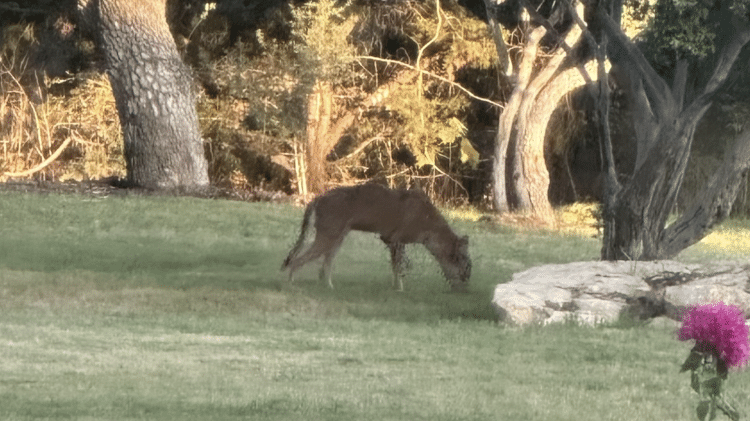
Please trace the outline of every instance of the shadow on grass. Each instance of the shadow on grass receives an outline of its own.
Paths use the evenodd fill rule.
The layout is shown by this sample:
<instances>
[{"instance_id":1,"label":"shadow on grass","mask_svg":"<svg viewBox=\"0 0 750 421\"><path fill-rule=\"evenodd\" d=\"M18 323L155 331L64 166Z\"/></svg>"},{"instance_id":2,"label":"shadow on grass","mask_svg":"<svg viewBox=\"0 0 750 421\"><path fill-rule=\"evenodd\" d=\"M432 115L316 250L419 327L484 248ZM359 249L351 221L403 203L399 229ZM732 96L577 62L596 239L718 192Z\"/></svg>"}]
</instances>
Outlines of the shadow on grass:
<instances>
[{"instance_id":1,"label":"shadow on grass","mask_svg":"<svg viewBox=\"0 0 750 421\"><path fill-rule=\"evenodd\" d=\"M314 400L286 396L259 398L250 401L240 400L228 402L181 402L177 400L168 400L159 403L156 399L142 396L137 391L131 391L132 395L108 396L104 399L87 401L77 397L69 399L59 398L22 399L9 395L0 395L5 407L0 409L0 413L23 413L30 419L64 418L69 419L113 417L124 419L144 419L219 420L287 420L291 417L333 420L370 419L362 417L361 411L349 404L325 399ZM391 416L401 415L398 411Z\"/></svg>"}]
</instances>

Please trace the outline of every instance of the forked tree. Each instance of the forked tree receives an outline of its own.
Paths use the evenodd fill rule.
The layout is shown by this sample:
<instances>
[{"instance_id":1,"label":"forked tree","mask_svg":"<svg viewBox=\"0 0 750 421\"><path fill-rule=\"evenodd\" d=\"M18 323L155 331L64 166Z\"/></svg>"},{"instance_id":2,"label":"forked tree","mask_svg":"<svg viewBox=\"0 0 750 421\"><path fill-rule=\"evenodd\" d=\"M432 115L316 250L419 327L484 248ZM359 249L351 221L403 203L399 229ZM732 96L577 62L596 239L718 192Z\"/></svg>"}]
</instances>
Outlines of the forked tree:
<instances>
[{"instance_id":1,"label":"forked tree","mask_svg":"<svg viewBox=\"0 0 750 421\"><path fill-rule=\"evenodd\" d=\"M674 209L687 167L696 126L715 99L736 61L750 40L749 0L722 0L709 4L689 4L675 0L659 0L656 4L656 32L666 46L667 66L662 65L660 75L641 51L624 33L619 23L622 10L622 0L599 1L586 1L588 26L574 13L571 2L564 2L588 39L595 39L600 52L598 110L606 167L606 183L603 214L605 230L601 257L606 260L637 259L645 260L669 258L703 238L714 225L728 216L743 178L750 168L750 127L737 136L716 173L712 175L694 201L672 224L666 223ZM546 198L546 185L538 183L547 175L541 165L527 167L540 169L528 174L516 170L519 164L512 164L513 172L506 169L511 158L523 164L539 160L541 148L529 150L522 146L528 142L522 135L543 120L543 113L521 113L523 102L534 98L544 98L529 80L530 69L524 67L526 58L536 56L538 27L528 37L517 75L517 86L500 118L495 166L495 205L500 210L509 209L507 200L516 197L523 209L523 186L535 186L539 204ZM631 174L620 174L614 163L608 127L608 86L603 64L605 50L610 61L617 70L631 104L635 138L632 146L636 153L635 167ZM519 11L524 7L533 15L533 10L524 0L484 1L489 9ZM544 207L534 206L527 209L536 212ZM494 36L496 43L504 42L501 37ZM545 74L546 68L530 78ZM497 52L507 51L502 45Z\"/></svg>"},{"instance_id":2,"label":"forked tree","mask_svg":"<svg viewBox=\"0 0 750 421\"><path fill-rule=\"evenodd\" d=\"M674 209L687 167L696 126L714 101L737 59L750 40L750 25L747 0L720 0L710 5L684 6L673 0L659 0L656 18L669 28L669 21L675 22L674 33L666 33L671 37L684 36L666 45L677 45L687 39L690 50L673 49L670 66L660 72L672 77L661 77L641 51L625 34L607 10L619 8L601 3L593 15L607 46L609 59L625 75L633 112L636 158L634 172L618 179L612 158L606 160L608 168L603 214L605 227L601 258L608 260L648 260L669 258L703 238L713 226L729 215L742 179L750 167L750 126L738 135L726 154L723 163L707 182L692 204L668 226L667 221ZM705 45L712 38L713 44ZM692 33L697 39L689 39Z\"/></svg>"},{"instance_id":3,"label":"forked tree","mask_svg":"<svg viewBox=\"0 0 750 421\"><path fill-rule=\"evenodd\" d=\"M501 70L506 71L510 61L500 27L500 21L504 19L507 26L525 26L526 36L520 57L510 74L515 86L500 116L496 139L493 168L493 196L495 211L502 212L513 210L524 211L550 223L555 219L548 197L550 176L546 166L544 150L545 136L551 116L564 96L591 81L596 78L595 63L592 59L586 64L580 59L586 55L574 53L584 46L582 28L574 24L568 24L563 33L559 35L551 23L537 12L534 6L523 0L508 0L504 2L485 0L489 24L500 58ZM560 20L571 12L564 3L557 3L553 12ZM519 18L524 8L532 19L525 22Z\"/></svg>"}]
</instances>

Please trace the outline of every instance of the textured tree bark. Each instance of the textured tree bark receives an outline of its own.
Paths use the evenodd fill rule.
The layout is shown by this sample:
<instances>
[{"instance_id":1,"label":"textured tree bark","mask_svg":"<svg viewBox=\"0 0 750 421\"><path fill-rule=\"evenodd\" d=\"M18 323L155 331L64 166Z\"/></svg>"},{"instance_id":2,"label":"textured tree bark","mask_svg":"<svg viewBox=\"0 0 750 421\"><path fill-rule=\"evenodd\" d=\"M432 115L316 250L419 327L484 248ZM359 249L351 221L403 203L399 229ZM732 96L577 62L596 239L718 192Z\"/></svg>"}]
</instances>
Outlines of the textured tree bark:
<instances>
[{"instance_id":1,"label":"textured tree bark","mask_svg":"<svg viewBox=\"0 0 750 421\"><path fill-rule=\"evenodd\" d=\"M92 0L94 9L88 16L95 18L100 48L104 54L107 70L112 86L124 137L124 151L129 184L150 188L195 188L209 184L206 159L199 131L192 77L189 70L180 58L166 20L165 11L165 0Z\"/></svg>"},{"instance_id":2,"label":"textured tree bark","mask_svg":"<svg viewBox=\"0 0 750 421\"><path fill-rule=\"evenodd\" d=\"M680 127L675 128L676 133L671 133L671 137L662 137L660 144L653 147L641 166L637 168L628 183L623 186L614 202L614 210L604 212L604 216L609 215L614 221L605 222L605 230L609 227L615 228L613 232L605 232L604 238L609 240L610 244L603 244L603 260L651 260L667 258L662 249L661 237L668 217L674 206L687 164L694 130L700 117L694 120L684 118L676 122ZM671 129L662 125L662 133Z\"/></svg>"},{"instance_id":3,"label":"textured tree bark","mask_svg":"<svg viewBox=\"0 0 750 421\"><path fill-rule=\"evenodd\" d=\"M619 27L610 17L600 10L596 16L613 47L609 57L624 70L631 82L631 103L635 106L634 121L636 132L637 157L634 172L621 188L607 189L603 214L605 231L601 255L604 260L649 260L670 258L705 236L711 227L728 216L743 174L747 172L750 155L750 140L746 134L737 141L734 155L728 155L692 208L682 215L677 222L667 227L667 219L676 202L686 169L696 125L710 106L713 96L727 77L742 48L750 41L750 26L738 27L731 41L719 53L713 73L705 85L696 89L696 95L688 104L684 104L687 78L687 62L677 62L672 88L658 75L635 46L622 32ZM608 172L614 172L613 163L608 163Z\"/></svg>"},{"instance_id":4,"label":"textured tree bark","mask_svg":"<svg viewBox=\"0 0 750 421\"><path fill-rule=\"evenodd\" d=\"M523 114L519 115L517 127L518 138L514 160L514 190L519 209L528 210L545 220L551 221L555 218L548 197L548 191L550 183L549 174L546 165L544 150L544 142L549 121L553 113L565 95L582 86L586 83L578 68L574 67L561 71L558 63L550 63L555 70L549 78L540 74L533 84L530 93L538 89L535 85L537 81L543 83L543 87L522 109ZM592 61L587 64L587 72L596 76L595 67L596 62Z\"/></svg>"},{"instance_id":5,"label":"textured tree bark","mask_svg":"<svg viewBox=\"0 0 750 421\"><path fill-rule=\"evenodd\" d=\"M493 196L495 211L500 212L506 212L511 210L508 183L509 146L516 131L515 126L518 112L530 81L539 43L546 32L545 27L538 27L532 31L527 39L522 60L519 66L518 75L515 87L499 118L498 130L495 145L493 171Z\"/></svg>"}]
</instances>

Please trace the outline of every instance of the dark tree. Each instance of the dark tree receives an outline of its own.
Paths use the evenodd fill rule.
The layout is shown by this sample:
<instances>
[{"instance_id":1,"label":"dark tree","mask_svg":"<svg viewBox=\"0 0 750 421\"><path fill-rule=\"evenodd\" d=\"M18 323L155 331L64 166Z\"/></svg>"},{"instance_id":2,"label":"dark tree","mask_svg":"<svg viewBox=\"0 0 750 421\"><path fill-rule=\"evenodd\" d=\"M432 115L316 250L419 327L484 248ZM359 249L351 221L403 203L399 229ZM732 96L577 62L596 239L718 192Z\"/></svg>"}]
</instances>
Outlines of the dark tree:
<instances>
[{"instance_id":1,"label":"dark tree","mask_svg":"<svg viewBox=\"0 0 750 421\"><path fill-rule=\"evenodd\" d=\"M92 0L82 7L83 20L96 34L98 46L103 53L106 67L111 83L124 136L124 151L129 184L150 188L193 188L208 185L207 163L198 126L192 75L180 58L166 20L165 0Z\"/></svg>"},{"instance_id":2,"label":"dark tree","mask_svg":"<svg viewBox=\"0 0 750 421\"><path fill-rule=\"evenodd\" d=\"M674 208L687 166L696 126L715 99L741 52L750 41L750 25L746 0L727 0L701 5L703 12L690 6L682 9L677 1L659 0L657 10L657 22L661 22L655 29L672 53L655 55L656 59L673 58L660 63L662 77L638 47L626 37L616 22L603 6L598 7L595 22L607 39L609 57L625 80L633 108L636 160L634 171L619 181L615 176L614 163L609 158L607 183L603 216L605 225L602 258L608 260L646 260L670 258L707 235L711 227L728 216L743 176L750 168L750 129L746 128L736 139L726 155L724 163L708 181L703 191L697 195L693 205L669 226L667 220Z\"/></svg>"}]
</instances>

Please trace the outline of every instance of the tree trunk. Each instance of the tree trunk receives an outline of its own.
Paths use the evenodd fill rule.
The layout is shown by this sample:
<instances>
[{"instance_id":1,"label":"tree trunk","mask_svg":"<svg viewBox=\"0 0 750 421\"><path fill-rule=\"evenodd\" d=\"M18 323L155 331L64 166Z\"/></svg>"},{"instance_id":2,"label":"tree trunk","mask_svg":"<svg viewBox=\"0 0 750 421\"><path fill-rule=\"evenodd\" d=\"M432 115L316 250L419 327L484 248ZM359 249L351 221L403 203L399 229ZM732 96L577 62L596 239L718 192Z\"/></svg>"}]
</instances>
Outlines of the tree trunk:
<instances>
[{"instance_id":1,"label":"tree trunk","mask_svg":"<svg viewBox=\"0 0 750 421\"><path fill-rule=\"evenodd\" d=\"M544 27L538 27L529 36L519 68L518 83L500 117L495 155L494 182L495 210L502 212L514 205L517 210L529 212L542 220L550 223L554 221L554 214L548 198L549 176L544 156L544 141L549 120L560 100L564 95L585 84L586 80L577 67L569 67L573 60L565 60L571 45L575 45L581 37L582 31L579 27L574 25L565 36L564 44L569 48L560 48L538 73L532 77L531 73L536 59L538 44L547 31ZM506 175L511 172L511 180L507 180ZM592 60L590 66L596 65Z\"/></svg>"},{"instance_id":2,"label":"tree trunk","mask_svg":"<svg viewBox=\"0 0 750 421\"><path fill-rule=\"evenodd\" d=\"M545 137L550 118L563 96L584 85L585 81L578 68L569 68L561 72L555 71L538 94L528 105L521 108L522 114L519 114L517 133L518 137L515 150L513 179L514 183L514 190L519 209L528 211L546 221L553 221L554 215L548 197L548 192L550 181L545 159L544 151ZM546 77L540 74L532 84L531 93L537 81L545 82ZM595 61L588 64L588 73L596 75L594 71Z\"/></svg>"},{"instance_id":3,"label":"tree trunk","mask_svg":"<svg viewBox=\"0 0 750 421\"><path fill-rule=\"evenodd\" d=\"M318 194L325 192L327 184L326 156L333 147L337 139L333 140L330 132L333 103L333 94L331 85L326 82L317 82L314 87L313 92L308 96L307 117L307 172L308 192Z\"/></svg>"},{"instance_id":4,"label":"tree trunk","mask_svg":"<svg viewBox=\"0 0 750 421\"><path fill-rule=\"evenodd\" d=\"M129 184L151 188L200 187L209 184L206 160L198 126L192 77L188 68L181 60L166 21L164 0L146 0L135 2L123 0L97 0L93 4L100 47L104 54L106 66L112 87L124 136L124 150Z\"/></svg>"},{"instance_id":5,"label":"tree trunk","mask_svg":"<svg viewBox=\"0 0 750 421\"><path fill-rule=\"evenodd\" d=\"M603 213L614 219L605 225L605 229L609 226L615 230L611 233L608 232L603 236L611 242L603 245L603 260L652 260L666 258L662 253L660 240L666 221L676 202L688 161L692 137L697 121L681 118L676 122L677 128L669 127L666 123L660 127L662 134L664 141L652 148L641 166L637 167L629 182L625 184L614 202L614 209ZM668 133L673 129L676 133Z\"/></svg>"},{"instance_id":6,"label":"tree trunk","mask_svg":"<svg viewBox=\"0 0 750 421\"><path fill-rule=\"evenodd\" d=\"M493 196L495 211L500 212L506 212L511 209L508 192L508 162L509 148L511 137L515 135L515 127L517 115L525 92L530 82L534 62L537 54L538 44L546 33L546 29L538 26L529 36L526 43L522 60L519 69L516 85L500 116L496 138L493 171Z\"/></svg>"},{"instance_id":7,"label":"tree trunk","mask_svg":"<svg viewBox=\"0 0 750 421\"><path fill-rule=\"evenodd\" d=\"M488 24L494 42L496 47L496 51L498 55L498 68L499 72L508 76L512 75L512 69L508 52L507 46L503 38L502 29L495 15L494 9L499 5L500 1L498 0L484 0L484 3L487 16Z\"/></svg>"},{"instance_id":8,"label":"tree trunk","mask_svg":"<svg viewBox=\"0 0 750 421\"><path fill-rule=\"evenodd\" d=\"M746 133L737 143L735 153L738 158L727 155L726 164L718 169L708 186L689 211L682 215L677 222L666 228L666 221L676 202L689 158L695 127L711 104L712 97L726 79L733 64L742 49L750 40L750 29L746 25L736 32L731 41L718 55L713 73L704 87L695 88L697 93L692 101L684 107L688 67L686 61L679 61L675 67L673 86L669 86L653 69L642 54L606 13L599 9L597 17L613 47L610 58L628 74L631 89L630 102L635 108L633 115L635 128L637 153L635 171L621 188L607 188L603 212L605 229L601 257L606 260L649 260L670 258L706 235L711 226L728 216L742 176L748 169L747 159L750 155L749 139ZM613 163L608 161L608 173L614 173Z\"/></svg>"}]
</instances>

